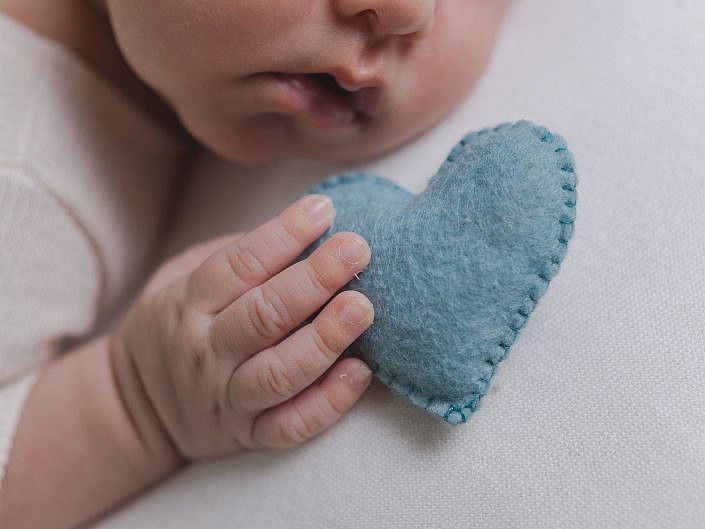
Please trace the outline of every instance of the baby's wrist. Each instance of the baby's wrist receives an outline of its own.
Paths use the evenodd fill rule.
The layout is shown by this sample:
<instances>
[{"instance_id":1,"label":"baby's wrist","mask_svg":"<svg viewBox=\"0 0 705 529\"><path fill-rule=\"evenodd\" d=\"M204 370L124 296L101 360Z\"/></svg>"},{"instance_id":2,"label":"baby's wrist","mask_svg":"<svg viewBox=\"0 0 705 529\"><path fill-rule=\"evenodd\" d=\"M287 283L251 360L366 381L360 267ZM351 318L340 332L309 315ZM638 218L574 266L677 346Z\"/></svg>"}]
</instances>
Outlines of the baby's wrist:
<instances>
[{"instance_id":1,"label":"baby's wrist","mask_svg":"<svg viewBox=\"0 0 705 529\"><path fill-rule=\"evenodd\" d=\"M111 339L104 336L60 357L47 367L35 385L25 405L14 442L0 496L0 527L61 528L83 524L163 478L181 466L181 461L169 446L160 446L155 435L147 429L139 430L119 389L111 360Z\"/></svg>"},{"instance_id":2,"label":"baby's wrist","mask_svg":"<svg viewBox=\"0 0 705 529\"><path fill-rule=\"evenodd\" d=\"M146 464L157 472L166 473L186 463L169 434L151 400L129 351L123 342L117 336L110 336L108 340L108 354L116 392L122 405L125 416L143 453L147 458Z\"/></svg>"}]
</instances>

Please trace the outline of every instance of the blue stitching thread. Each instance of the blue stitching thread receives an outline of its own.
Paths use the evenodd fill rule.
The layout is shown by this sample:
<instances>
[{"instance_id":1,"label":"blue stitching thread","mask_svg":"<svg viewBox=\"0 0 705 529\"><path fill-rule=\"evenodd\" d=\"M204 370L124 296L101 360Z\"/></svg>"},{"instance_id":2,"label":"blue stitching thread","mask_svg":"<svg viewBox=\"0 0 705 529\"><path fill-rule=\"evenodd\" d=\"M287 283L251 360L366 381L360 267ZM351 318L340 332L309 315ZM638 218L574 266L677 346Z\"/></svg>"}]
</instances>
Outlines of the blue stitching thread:
<instances>
[{"instance_id":1,"label":"blue stitching thread","mask_svg":"<svg viewBox=\"0 0 705 529\"><path fill-rule=\"evenodd\" d=\"M496 372L498 364L505 359L511 347L533 311L542 293L538 293L530 286L524 304L531 306L525 310L522 306L516 311L524 318L520 326L509 325L508 328L514 336L508 342L500 342L499 346L505 352L496 359L487 352L483 353L485 362L492 367L488 376L479 380L484 386L484 391L470 392L465 403L451 403L442 418L452 425L460 424L450 419L456 415L460 415L460 423L465 423L469 419L464 410L474 413L489 388L489 384ZM452 150L438 172L448 168L471 141L490 132L496 132L506 129L512 129L527 124L538 134L537 138L543 143L548 143L555 138L547 129L526 121L519 121L514 123L504 123L492 128L488 128L466 135ZM408 192L400 186L389 180L361 172L349 172L328 179L311 189L308 193L315 193L344 184L366 180L377 185ZM571 194L563 204L569 209L568 214L561 215L558 220L562 232L557 240L562 247L567 247L569 240L572 236L575 220L575 207L577 202L576 184L566 179L560 184L563 190ZM421 398L428 399L424 407L428 410L433 402L443 400L433 396L425 397L412 386L406 388L396 384L396 375L388 376L379 365L372 371L378 378L404 396L417 402L422 402ZM563 173L563 179L576 172L573 162L560 159L561 165L556 167ZM556 266L561 264L565 254L558 256L551 256L548 262ZM539 271L536 276L548 285L553 278L549 275ZM552 151L557 154L568 152L567 147L560 147Z\"/></svg>"},{"instance_id":2,"label":"blue stitching thread","mask_svg":"<svg viewBox=\"0 0 705 529\"><path fill-rule=\"evenodd\" d=\"M574 210L577 200L575 194L575 185L568 181L564 181L561 186L563 190L571 192L573 196L563 204L572 210L570 215L563 215L558 219L561 226L561 235L558 240L561 245L567 245L570 235L566 234L564 229L568 226L573 227L575 217ZM470 408L474 411L485 393L472 393L469 400L462 404L451 404L443 417L448 423L452 413L460 411L460 418L462 423L466 422L468 417L461 411ZM554 137L547 131L539 127L532 125L533 130L541 134L539 140L544 143ZM575 170L573 163L564 161L560 168L562 172L574 174ZM509 344L500 343L500 346L505 350L505 354L496 363L503 361L516 338ZM523 324L516 331L521 330L528 320L531 310L525 316L520 308L517 312L526 318ZM538 300L533 290L529 290L528 296L532 301L537 302ZM538 273L539 277L549 283L552 278L548 278L542 273ZM567 148L562 147L554 150L554 153L558 153L567 152ZM562 260L551 258L549 261L556 265L560 264ZM491 376L483 380L487 385L494 374L494 371ZM515 127L527 122L518 122L512 126ZM509 327L515 331L514 326Z\"/></svg>"}]
</instances>

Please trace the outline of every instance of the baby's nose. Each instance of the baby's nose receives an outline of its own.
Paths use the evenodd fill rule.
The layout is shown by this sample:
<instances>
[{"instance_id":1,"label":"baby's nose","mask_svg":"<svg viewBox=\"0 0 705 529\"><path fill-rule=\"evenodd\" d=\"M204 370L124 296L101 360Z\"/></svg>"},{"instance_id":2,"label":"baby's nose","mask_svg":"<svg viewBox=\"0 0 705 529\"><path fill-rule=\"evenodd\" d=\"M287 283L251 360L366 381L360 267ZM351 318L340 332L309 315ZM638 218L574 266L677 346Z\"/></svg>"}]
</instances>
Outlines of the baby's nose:
<instances>
[{"instance_id":1,"label":"baby's nose","mask_svg":"<svg viewBox=\"0 0 705 529\"><path fill-rule=\"evenodd\" d=\"M436 0L333 0L340 14L346 17L369 16L372 20L373 28L377 36L381 37L391 35L423 37L429 33L433 27L436 4Z\"/></svg>"}]
</instances>

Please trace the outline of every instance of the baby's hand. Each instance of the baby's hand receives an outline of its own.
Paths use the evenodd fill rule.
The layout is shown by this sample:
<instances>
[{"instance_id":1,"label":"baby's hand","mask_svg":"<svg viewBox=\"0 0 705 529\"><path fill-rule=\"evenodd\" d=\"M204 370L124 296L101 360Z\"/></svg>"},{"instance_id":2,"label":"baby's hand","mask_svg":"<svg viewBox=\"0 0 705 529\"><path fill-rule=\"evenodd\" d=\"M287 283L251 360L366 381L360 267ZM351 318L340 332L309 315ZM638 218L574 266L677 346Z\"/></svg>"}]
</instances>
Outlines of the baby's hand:
<instances>
[{"instance_id":1,"label":"baby's hand","mask_svg":"<svg viewBox=\"0 0 705 529\"><path fill-rule=\"evenodd\" d=\"M118 387L136 430L151 447L162 441L172 444L183 459L193 459L263 447L288 447L304 441L330 427L359 399L372 378L369 368L359 359L349 357L339 362L319 381L340 355L373 321L373 306L358 292L346 291L328 300L368 264L371 252L362 237L352 233L337 233L303 261L290 264L330 226L335 211L329 198L315 195L303 198L275 218L247 234L214 241L192 248L168 262L156 273L115 334L112 353ZM309 324L301 325L324 304L323 310Z\"/></svg>"}]
</instances>

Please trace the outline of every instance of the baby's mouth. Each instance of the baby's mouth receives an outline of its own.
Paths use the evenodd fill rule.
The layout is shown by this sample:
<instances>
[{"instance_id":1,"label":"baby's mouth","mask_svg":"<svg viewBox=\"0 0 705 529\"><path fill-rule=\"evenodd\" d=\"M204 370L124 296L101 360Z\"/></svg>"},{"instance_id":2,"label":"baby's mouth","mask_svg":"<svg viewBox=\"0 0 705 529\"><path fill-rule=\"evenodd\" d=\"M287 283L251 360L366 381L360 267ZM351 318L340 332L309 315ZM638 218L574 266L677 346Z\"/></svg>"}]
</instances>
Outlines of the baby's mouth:
<instances>
[{"instance_id":1,"label":"baby's mouth","mask_svg":"<svg viewBox=\"0 0 705 529\"><path fill-rule=\"evenodd\" d=\"M347 90L341 86L333 75L322 73L314 73L305 75L317 85L331 94L335 97L340 97L346 99L351 99L354 93L355 92Z\"/></svg>"},{"instance_id":2,"label":"baby's mouth","mask_svg":"<svg viewBox=\"0 0 705 529\"><path fill-rule=\"evenodd\" d=\"M373 99L372 94L377 89L370 87L365 87L358 90L348 90L339 83L335 76L324 73L296 74L274 73L273 76L282 89L281 95L283 108L289 113L298 115L316 127L324 129L337 128L363 122L370 118L368 114Z\"/></svg>"}]
</instances>

